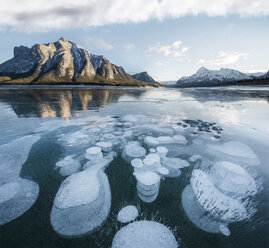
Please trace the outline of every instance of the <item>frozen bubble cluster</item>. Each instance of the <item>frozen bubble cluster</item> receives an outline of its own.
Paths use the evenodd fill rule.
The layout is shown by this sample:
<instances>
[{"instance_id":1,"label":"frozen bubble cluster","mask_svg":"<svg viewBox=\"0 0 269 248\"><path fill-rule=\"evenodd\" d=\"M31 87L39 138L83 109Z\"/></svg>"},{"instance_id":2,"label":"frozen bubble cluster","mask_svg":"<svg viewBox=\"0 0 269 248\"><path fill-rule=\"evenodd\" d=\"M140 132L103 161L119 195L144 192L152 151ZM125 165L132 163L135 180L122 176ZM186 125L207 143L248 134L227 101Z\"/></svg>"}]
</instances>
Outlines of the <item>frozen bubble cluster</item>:
<instances>
[{"instance_id":1,"label":"frozen bubble cluster","mask_svg":"<svg viewBox=\"0 0 269 248\"><path fill-rule=\"evenodd\" d=\"M40 139L40 135L29 135L15 140L9 143L0 146L0 226L8 223L24 214L35 202L38 196L39 192L39 188L38 184L34 182L20 177L20 173L23 165L27 159L32 146L35 143Z\"/></svg>"},{"instance_id":2,"label":"frozen bubble cluster","mask_svg":"<svg viewBox=\"0 0 269 248\"><path fill-rule=\"evenodd\" d=\"M129 206L126 206L120 210L117 216L118 221L122 223L127 223L132 221L136 219L138 215L138 210L135 206L131 205L127 205Z\"/></svg>"},{"instance_id":3,"label":"frozen bubble cluster","mask_svg":"<svg viewBox=\"0 0 269 248\"><path fill-rule=\"evenodd\" d=\"M191 221L199 228L207 232L216 233L221 233L226 236L230 236L230 232L228 226L231 223L247 220L253 216L256 210L251 201L250 196L253 197L258 193L258 187L252 175L244 168L239 165L226 161L218 161L204 171L200 169L194 169L190 180L190 184L184 190L182 194L182 204L186 214Z\"/></svg>"},{"instance_id":4,"label":"frozen bubble cluster","mask_svg":"<svg viewBox=\"0 0 269 248\"><path fill-rule=\"evenodd\" d=\"M171 230L162 224L157 222L144 220L142 221L134 222L124 227L117 232L113 240L112 244L112 248L162 248L166 247L173 248L177 248L178 244Z\"/></svg>"},{"instance_id":5,"label":"frozen bubble cluster","mask_svg":"<svg viewBox=\"0 0 269 248\"><path fill-rule=\"evenodd\" d=\"M256 212L254 199L260 190L252 170L247 167L261 163L252 149L243 143L236 141L224 142L221 136L223 132L222 128L213 123L205 122L198 120L185 120L178 123L178 118L172 121L170 117L162 121L146 115L135 114L118 117L91 117L82 121L76 121L64 122L56 120L45 123L34 131L46 135L46 129L56 135L57 142L63 152L56 161L54 169L61 175L62 182L54 199L50 215L50 222L53 229L58 235L68 238L73 238L90 234L99 229L108 218L111 206L111 192L109 182L105 170L117 155L117 161L124 159L126 163L118 163L117 171L122 169L119 177L126 172L135 180L137 197L131 199L133 205L124 206L117 214L117 227L124 226L116 233L111 248L178 247L178 244L172 232L165 226L157 222L144 220L136 221L144 214L139 212L135 204L139 204L143 207L148 206L158 199L160 189L171 190L167 185L172 181L188 180L191 173L190 180L181 195L181 203L188 219L201 230L212 233L219 233L226 236L231 234L229 227L230 223L249 220ZM40 192L37 183L20 177L21 168L26 161L32 146L40 137L36 135L29 135L0 146L0 226L17 218L27 211L35 202ZM118 171L114 172L109 167L108 172L112 180L117 181ZM119 187L115 187L112 195L117 194ZM119 166L130 166L125 168Z\"/></svg>"},{"instance_id":6,"label":"frozen bubble cluster","mask_svg":"<svg viewBox=\"0 0 269 248\"><path fill-rule=\"evenodd\" d=\"M181 174L181 169L189 166L190 165L188 161L178 158L172 158L166 157L168 150L166 147L158 146L155 151L157 151L148 153L142 160L140 154L135 155L140 156L131 160L131 165L134 170L134 175L137 181L137 192L139 197L143 202L150 203L156 200L158 196L161 180L162 178L169 177L179 177ZM137 146L138 146L138 143L133 143Z\"/></svg>"},{"instance_id":7,"label":"frozen bubble cluster","mask_svg":"<svg viewBox=\"0 0 269 248\"><path fill-rule=\"evenodd\" d=\"M189 162L183 159L173 156L168 156L170 147L176 147L179 149L187 145L189 140L182 134L177 133L172 123L158 123L146 116L140 115L128 115L121 118L122 124L125 132L132 131L132 139L125 143L122 154L122 157L131 164L137 183L137 193L139 197L143 202L150 203L156 200L158 196L161 182L165 177L179 177L181 174L181 169L191 166Z\"/></svg>"}]
</instances>

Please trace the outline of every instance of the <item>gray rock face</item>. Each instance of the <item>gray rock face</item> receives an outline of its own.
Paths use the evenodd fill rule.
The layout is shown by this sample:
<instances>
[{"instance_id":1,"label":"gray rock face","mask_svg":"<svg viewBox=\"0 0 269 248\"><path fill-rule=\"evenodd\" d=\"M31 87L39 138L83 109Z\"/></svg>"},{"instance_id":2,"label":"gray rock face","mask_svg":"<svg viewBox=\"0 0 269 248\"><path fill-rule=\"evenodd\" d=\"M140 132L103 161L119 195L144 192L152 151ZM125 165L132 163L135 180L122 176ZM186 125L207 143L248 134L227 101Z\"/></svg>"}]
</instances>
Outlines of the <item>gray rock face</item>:
<instances>
[{"instance_id":1,"label":"gray rock face","mask_svg":"<svg viewBox=\"0 0 269 248\"><path fill-rule=\"evenodd\" d=\"M80 48L74 43L63 38L60 38L57 42L53 42L48 44L37 44L30 48L22 46L14 48L14 58L0 64L0 82L15 83L52 83L75 82L101 82L112 81L137 82L121 68L113 64L103 56L97 56L88 52L85 48Z\"/></svg>"},{"instance_id":2,"label":"gray rock face","mask_svg":"<svg viewBox=\"0 0 269 248\"><path fill-rule=\"evenodd\" d=\"M158 83L146 72L142 72L140 73L139 73L132 75L133 78L143 82Z\"/></svg>"},{"instance_id":3,"label":"gray rock face","mask_svg":"<svg viewBox=\"0 0 269 248\"><path fill-rule=\"evenodd\" d=\"M32 71L36 66L41 57L38 52L37 46L33 46L31 49L27 47L23 46L19 46L21 47L15 47L14 50L14 58L11 59L7 61L0 65L0 75L16 77L17 76L22 76L26 75Z\"/></svg>"}]
</instances>

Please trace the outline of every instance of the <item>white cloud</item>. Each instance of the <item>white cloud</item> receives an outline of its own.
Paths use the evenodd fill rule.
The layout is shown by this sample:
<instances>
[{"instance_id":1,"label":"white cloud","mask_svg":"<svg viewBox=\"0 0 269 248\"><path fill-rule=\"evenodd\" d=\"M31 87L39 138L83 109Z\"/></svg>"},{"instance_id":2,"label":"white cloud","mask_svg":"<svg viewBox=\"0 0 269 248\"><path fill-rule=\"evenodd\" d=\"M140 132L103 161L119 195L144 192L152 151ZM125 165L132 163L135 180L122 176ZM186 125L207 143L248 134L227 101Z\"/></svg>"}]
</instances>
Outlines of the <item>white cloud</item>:
<instances>
[{"instance_id":1,"label":"white cloud","mask_svg":"<svg viewBox=\"0 0 269 248\"><path fill-rule=\"evenodd\" d=\"M197 64L202 65L224 65L233 64L237 62L238 60L242 59L246 60L248 58L248 54L247 53L243 53L237 52L228 53L221 51L218 53L218 57L215 59L210 60L206 60L202 59L197 62Z\"/></svg>"},{"instance_id":2,"label":"white cloud","mask_svg":"<svg viewBox=\"0 0 269 248\"><path fill-rule=\"evenodd\" d=\"M127 5L125 0L56 0L20 0L0 0L0 30L5 28L12 29L25 30L31 32L39 32L51 30L64 29L80 27L89 27L110 24L128 23L129 22L137 23L147 21L151 19L162 20L165 18L176 18L187 15L193 15L204 14L210 16L224 16L230 14L253 16L269 15L269 0L263 0L207 0L142 0L128 1Z\"/></svg>"},{"instance_id":3,"label":"white cloud","mask_svg":"<svg viewBox=\"0 0 269 248\"><path fill-rule=\"evenodd\" d=\"M253 74L257 73L261 73L264 74L268 72L268 69L251 69L247 70L244 70L241 72L250 74L254 73Z\"/></svg>"},{"instance_id":4,"label":"white cloud","mask_svg":"<svg viewBox=\"0 0 269 248\"><path fill-rule=\"evenodd\" d=\"M88 49L90 50L94 49L105 50L110 50L114 48L113 46L106 41L100 38L94 37L84 37L82 40L83 45Z\"/></svg>"},{"instance_id":5,"label":"white cloud","mask_svg":"<svg viewBox=\"0 0 269 248\"><path fill-rule=\"evenodd\" d=\"M126 51L130 51L135 49L135 45L133 44L127 44L123 45L123 47Z\"/></svg>"},{"instance_id":6,"label":"white cloud","mask_svg":"<svg viewBox=\"0 0 269 248\"><path fill-rule=\"evenodd\" d=\"M170 57L175 58L184 57L186 52L188 51L188 47L184 46L183 46L181 41L175 41L170 45L161 45L161 43L157 43L155 46L149 47L148 52L150 53L154 53L161 54L166 57Z\"/></svg>"},{"instance_id":7,"label":"white cloud","mask_svg":"<svg viewBox=\"0 0 269 248\"><path fill-rule=\"evenodd\" d=\"M154 64L157 66L165 66L166 64L162 62L155 62Z\"/></svg>"}]
</instances>

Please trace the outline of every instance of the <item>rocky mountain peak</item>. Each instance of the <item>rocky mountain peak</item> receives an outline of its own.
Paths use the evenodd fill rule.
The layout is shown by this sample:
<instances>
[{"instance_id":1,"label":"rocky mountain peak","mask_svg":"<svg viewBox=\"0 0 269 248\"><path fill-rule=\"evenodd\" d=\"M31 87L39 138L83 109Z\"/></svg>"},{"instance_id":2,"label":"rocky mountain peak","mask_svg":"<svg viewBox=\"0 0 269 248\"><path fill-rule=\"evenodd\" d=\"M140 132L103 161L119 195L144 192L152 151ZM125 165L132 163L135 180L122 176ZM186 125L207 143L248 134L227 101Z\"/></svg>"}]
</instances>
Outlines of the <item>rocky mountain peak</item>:
<instances>
[{"instance_id":1,"label":"rocky mountain peak","mask_svg":"<svg viewBox=\"0 0 269 248\"><path fill-rule=\"evenodd\" d=\"M61 42L68 43L69 42L66 38L62 37L58 39L59 43L61 40Z\"/></svg>"},{"instance_id":2,"label":"rocky mountain peak","mask_svg":"<svg viewBox=\"0 0 269 248\"><path fill-rule=\"evenodd\" d=\"M0 82L24 84L31 83L85 83L99 83L131 85L139 85L148 86L134 79L120 67L111 63L108 59L101 55L98 56L91 53L63 37L61 37L58 41L45 44L37 44L30 48L24 46L14 47L14 57L0 65Z\"/></svg>"},{"instance_id":3,"label":"rocky mountain peak","mask_svg":"<svg viewBox=\"0 0 269 248\"><path fill-rule=\"evenodd\" d=\"M202 67L201 68L200 67L196 73L197 74L203 74L208 72L210 70L206 69L208 68Z\"/></svg>"},{"instance_id":4,"label":"rocky mountain peak","mask_svg":"<svg viewBox=\"0 0 269 248\"><path fill-rule=\"evenodd\" d=\"M133 78L138 80L146 82L157 83L146 71L132 75Z\"/></svg>"},{"instance_id":5,"label":"rocky mountain peak","mask_svg":"<svg viewBox=\"0 0 269 248\"><path fill-rule=\"evenodd\" d=\"M177 86L182 87L192 87L197 86L195 87L206 86L213 86L220 85L226 83L234 82L242 80L250 80L251 78L247 75L244 74L239 71L227 68L222 68L219 70L211 70L204 68L206 67L201 67L196 73L189 77L184 77L178 80L177 82Z\"/></svg>"}]
</instances>

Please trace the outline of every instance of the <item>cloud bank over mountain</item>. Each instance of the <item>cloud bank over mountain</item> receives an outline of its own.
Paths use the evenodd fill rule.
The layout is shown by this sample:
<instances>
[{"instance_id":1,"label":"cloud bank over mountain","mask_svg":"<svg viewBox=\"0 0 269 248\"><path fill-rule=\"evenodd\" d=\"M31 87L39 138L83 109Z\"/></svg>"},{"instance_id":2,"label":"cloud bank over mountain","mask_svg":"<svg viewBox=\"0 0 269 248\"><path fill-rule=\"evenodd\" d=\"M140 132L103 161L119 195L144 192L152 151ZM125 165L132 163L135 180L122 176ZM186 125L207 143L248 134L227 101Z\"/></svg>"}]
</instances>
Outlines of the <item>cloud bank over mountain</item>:
<instances>
[{"instance_id":1,"label":"cloud bank over mountain","mask_svg":"<svg viewBox=\"0 0 269 248\"><path fill-rule=\"evenodd\" d=\"M176 18L188 15L196 15L201 14L211 16L224 16L234 14L244 16L260 16L269 14L269 0L217 0L213 1L207 0L151 0L145 1L143 0L129 1L127 5L125 0L80 0L76 1L70 0L35 0L37 1L27 0L20 1L14 0L0 0L1 7L0 12L0 32L12 30L22 30L30 32L43 32L53 30L59 30L73 28L86 28L111 24L134 23L145 22L152 19L161 21L167 18Z\"/></svg>"}]
</instances>

